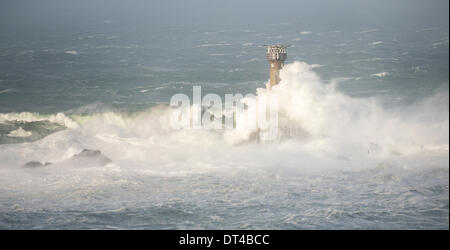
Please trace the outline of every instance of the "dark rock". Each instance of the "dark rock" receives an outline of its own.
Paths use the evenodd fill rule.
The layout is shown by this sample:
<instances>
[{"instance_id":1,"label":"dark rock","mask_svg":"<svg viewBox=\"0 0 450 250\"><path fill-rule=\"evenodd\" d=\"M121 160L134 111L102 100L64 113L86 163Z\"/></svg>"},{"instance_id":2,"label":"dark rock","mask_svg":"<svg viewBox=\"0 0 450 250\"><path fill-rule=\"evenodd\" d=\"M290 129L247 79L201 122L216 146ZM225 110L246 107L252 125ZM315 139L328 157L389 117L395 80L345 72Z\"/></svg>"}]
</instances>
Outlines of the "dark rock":
<instances>
[{"instance_id":1,"label":"dark rock","mask_svg":"<svg viewBox=\"0 0 450 250\"><path fill-rule=\"evenodd\" d=\"M88 149L84 149L78 154L76 154L73 156L74 158L79 157L97 157L101 155L101 151L99 150L92 150Z\"/></svg>"},{"instance_id":2,"label":"dark rock","mask_svg":"<svg viewBox=\"0 0 450 250\"><path fill-rule=\"evenodd\" d=\"M46 162L42 163L38 161L30 161L23 165L24 168L34 168L47 166L52 164L48 162Z\"/></svg>"},{"instance_id":3,"label":"dark rock","mask_svg":"<svg viewBox=\"0 0 450 250\"><path fill-rule=\"evenodd\" d=\"M77 154L73 156L69 161L77 165L84 166L103 166L111 162L113 162L109 158L103 155L100 150L96 150L84 149L84 150Z\"/></svg>"},{"instance_id":4,"label":"dark rock","mask_svg":"<svg viewBox=\"0 0 450 250\"><path fill-rule=\"evenodd\" d=\"M68 164L73 166L82 167L90 167L103 166L113 161L109 158L103 155L100 150L96 150L84 149L79 153L74 155L70 158L64 161L56 164ZM53 163L45 162L43 163L39 161L30 161L23 165L24 168L36 168L48 166Z\"/></svg>"}]
</instances>

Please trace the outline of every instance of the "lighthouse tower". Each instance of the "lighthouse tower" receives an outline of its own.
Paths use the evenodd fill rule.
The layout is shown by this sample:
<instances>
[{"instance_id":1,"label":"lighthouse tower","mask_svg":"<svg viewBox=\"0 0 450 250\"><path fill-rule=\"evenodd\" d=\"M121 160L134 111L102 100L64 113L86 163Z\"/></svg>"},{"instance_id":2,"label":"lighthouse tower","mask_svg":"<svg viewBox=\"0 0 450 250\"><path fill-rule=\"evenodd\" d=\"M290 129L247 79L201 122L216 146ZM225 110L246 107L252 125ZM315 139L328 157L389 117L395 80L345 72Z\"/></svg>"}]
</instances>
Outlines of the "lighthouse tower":
<instances>
[{"instance_id":1,"label":"lighthouse tower","mask_svg":"<svg viewBox=\"0 0 450 250\"><path fill-rule=\"evenodd\" d=\"M286 45L279 44L277 45L264 45L267 49L267 58L270 64L270 80L268 88L271 89L271 87L278 84L280 80L279 76L279 72L282 68L287 57L286 48L290 46Z\"/></svg>"}]
</instances>

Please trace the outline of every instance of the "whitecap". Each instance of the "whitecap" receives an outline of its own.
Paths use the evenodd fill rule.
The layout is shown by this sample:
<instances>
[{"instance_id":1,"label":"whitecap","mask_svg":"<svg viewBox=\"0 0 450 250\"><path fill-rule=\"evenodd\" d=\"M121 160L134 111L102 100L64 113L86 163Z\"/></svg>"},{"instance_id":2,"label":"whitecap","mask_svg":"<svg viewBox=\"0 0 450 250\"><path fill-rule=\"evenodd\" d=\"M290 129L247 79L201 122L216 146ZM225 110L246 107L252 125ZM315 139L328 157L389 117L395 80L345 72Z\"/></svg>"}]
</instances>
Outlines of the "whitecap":
<instances>
[{"instance_id":1,"label":"whitecap","mask_svg":"<svg viewBox=\"0 0 450 250\"><path fill-rule=\"evenodd\" d=\"M13 89L9 89L11 88L8 89L0 90L0 94L8 93L13 92Z\"/></svg>"},{"instance_id":2,"label":"whitecap","mask_svg":"<svg viewBox=\"0 0 450 250\"><path fill-rule=\"evenodd\" d=\"M58 124L64 126L68 128L77 128L78 124L69 117L67 116L63 113L59 113L48 115L42 115L38 113L24 112L20 112L22 113L0 113L0 123L4 123L10 121L28 122L41 121L49 121L49 122Z\"/></svg>"},{"instance_id":3,"label":"whitecap","mask_svg":"<svg viewBox=\"0 0 450 250\"><path fill-rule=\"evenodd\" d=\"M69 50L64 52L67 54L76 55L78 55L78 52L75 50Z\"/></svg>"},{"instance_id":4,"label":"whitecap","mask_svg":"<svg viewBox=\"0 0 450 250\"><path fill-rule=\"evenodd\" d=\"M370 45L378 45L383 44L383 41L377 41L370 43Z\"/></svg>"},{"instance_id":5,"label":"whitecap","mask_svg":"<svg viewBox=\"0 0 450 250\"><path fill-rule=\"evenodd\" d=\"M388 75L390 75L390 73L388 72L381 72L379 73L373 74L370 76L379 77L384 77Z\"/></svg>"},{"instance_id":6,"label":"whitecap","mask_svg":"<svg viewBox=\"0 0 450 250\"><path fill-rule=\"evenodd\" d=\"M19 128L10 132L7 136L12 137L28 137L32 135L32 132L31 131L27 131L25 130L21 127L19 127Z\"/></svg>"}]
</instances>

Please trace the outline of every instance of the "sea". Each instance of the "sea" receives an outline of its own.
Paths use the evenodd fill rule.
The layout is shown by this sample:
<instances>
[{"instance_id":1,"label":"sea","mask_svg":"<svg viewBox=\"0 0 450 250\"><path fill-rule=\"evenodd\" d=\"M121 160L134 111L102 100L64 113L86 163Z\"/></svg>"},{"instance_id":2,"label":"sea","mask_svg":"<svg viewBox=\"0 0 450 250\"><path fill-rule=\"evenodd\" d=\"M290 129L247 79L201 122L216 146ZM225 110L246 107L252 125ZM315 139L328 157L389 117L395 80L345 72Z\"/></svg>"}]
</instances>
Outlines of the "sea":
<instances>
[{"instance_id":1,"label":"sea","mask_svg":"<svg viewBox=\"0 0 450 250\"><path fill-rule=\"evenodd\" d=\"M114 20L106 20L78 29L54 30L50 27L32 30L26 33L2 32L0 39L0 229L449 229L449 26L410 25L405 27L382 25L351 25L347 26L319 25L313 20L300 19L283 22L198 26L178 24L147 27L143 24L130 25ZM171 97L179 93L192 96L194 86L201 86L202 96L212 92L223 98L227 94L253 94L257 99L269 80L269 65L264 44L288 44L286 63L280 74L281 82L270 90L279 96L279 137L270 141L253 140L252 131L234 129L171 129L169 119ZM85 149L98 150L111 161L106 164L72 161L73 157ZM38 167L23 167L30 161L52 164Z\"/></svg>"}]
</instances>

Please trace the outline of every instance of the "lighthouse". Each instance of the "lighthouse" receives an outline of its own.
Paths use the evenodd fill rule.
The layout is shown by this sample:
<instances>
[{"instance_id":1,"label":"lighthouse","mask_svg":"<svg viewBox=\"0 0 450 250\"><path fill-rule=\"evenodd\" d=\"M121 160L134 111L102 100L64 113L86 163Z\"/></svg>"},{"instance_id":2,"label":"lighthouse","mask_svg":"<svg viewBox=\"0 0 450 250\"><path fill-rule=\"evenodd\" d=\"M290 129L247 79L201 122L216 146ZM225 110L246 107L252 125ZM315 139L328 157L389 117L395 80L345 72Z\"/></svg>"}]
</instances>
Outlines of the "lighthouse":
<instances>
[{"instance_id":1,"label":"lighthouse","mask_svg":"<svg viewBox=\"0 0 450 250\"><path fill-rule=\"evenodd\" d=\"M273 86L278 84L280 80L279 73L279 72L282 68L287 57L286 48L290 46L286 45L279 44L277 45L267 45L263 46L266 47L267 51L267 58L269 62L270 66L270 81L268 86L269 90Z\"/></svg>"}]
</instances>

